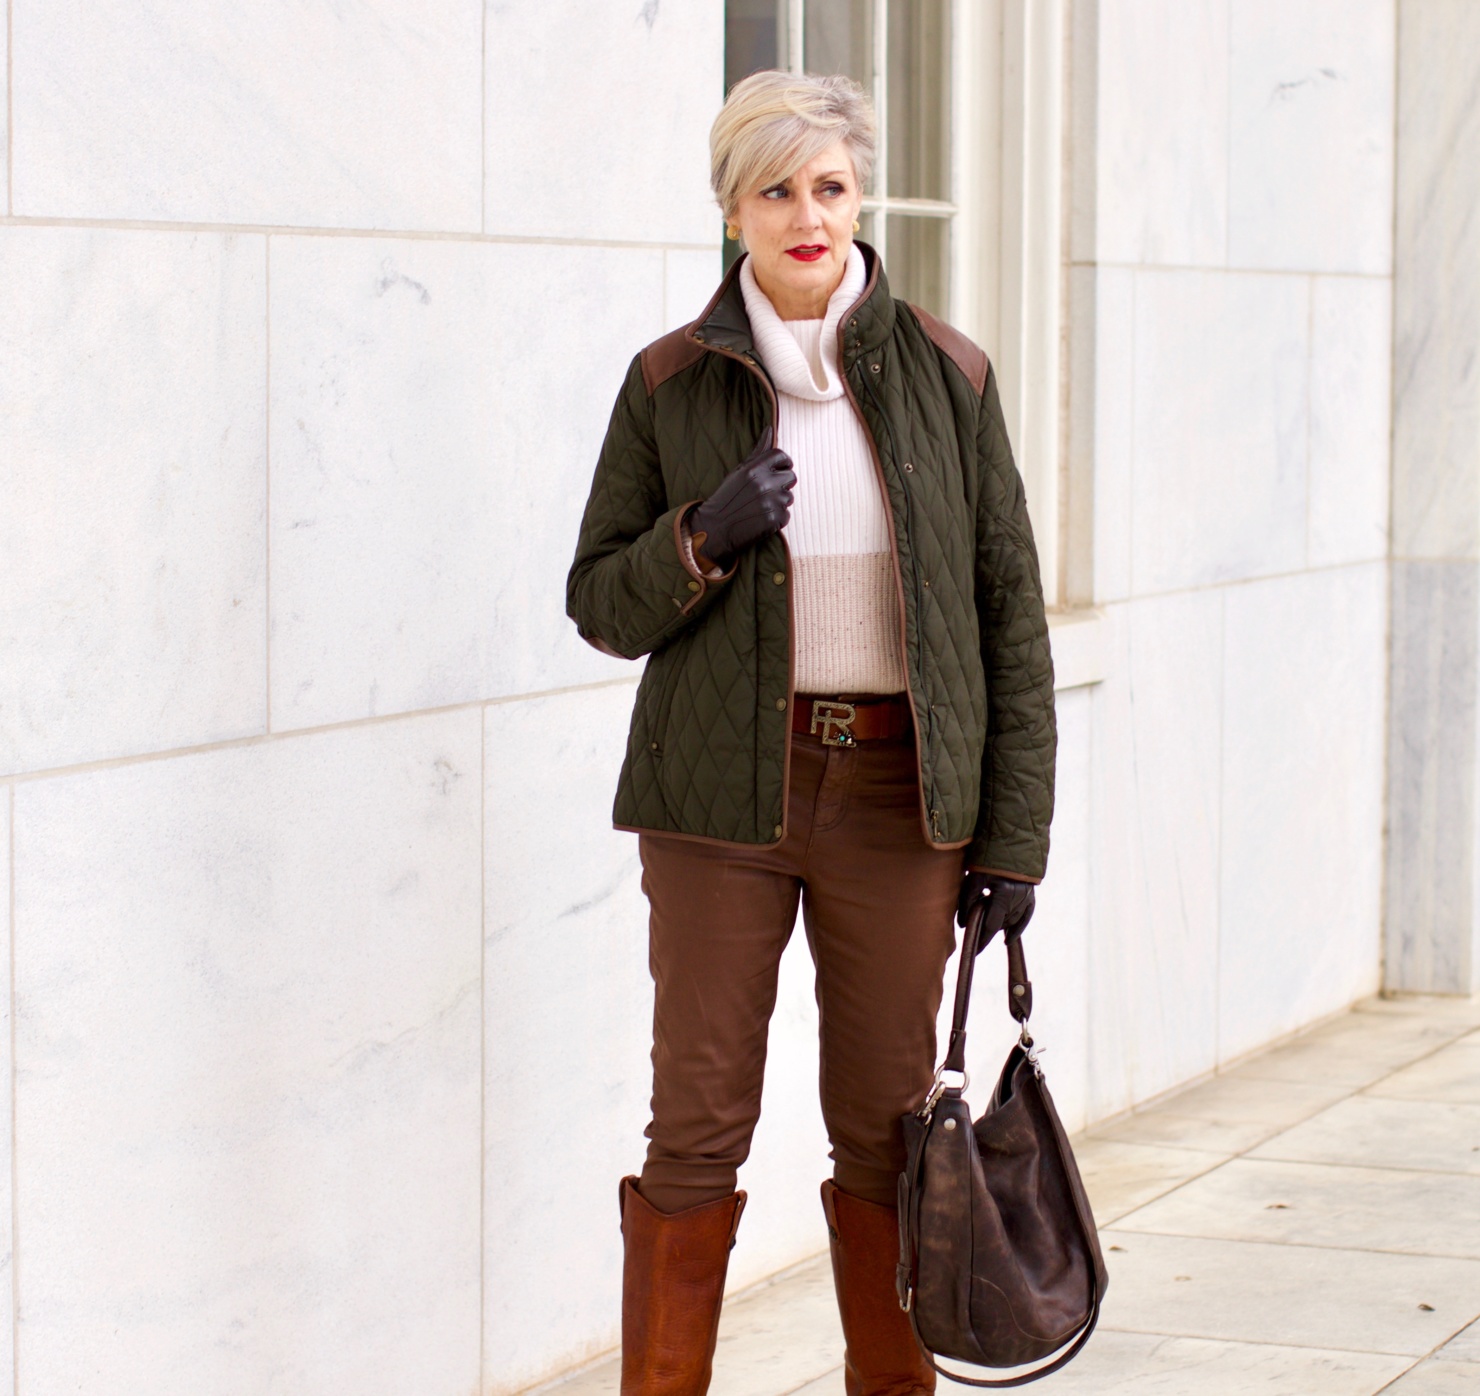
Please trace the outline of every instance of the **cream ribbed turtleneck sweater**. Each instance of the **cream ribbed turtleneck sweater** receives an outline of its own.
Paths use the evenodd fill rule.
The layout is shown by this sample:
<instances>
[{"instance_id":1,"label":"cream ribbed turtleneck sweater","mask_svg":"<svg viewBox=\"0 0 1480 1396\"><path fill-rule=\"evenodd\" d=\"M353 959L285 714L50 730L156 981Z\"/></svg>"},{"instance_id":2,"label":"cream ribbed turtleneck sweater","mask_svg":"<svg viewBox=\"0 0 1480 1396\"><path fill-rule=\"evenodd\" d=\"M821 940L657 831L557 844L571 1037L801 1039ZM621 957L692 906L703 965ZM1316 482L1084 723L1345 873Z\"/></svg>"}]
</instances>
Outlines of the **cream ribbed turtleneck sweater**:
<instances>
[{"instance_id":1,"label":"cream ribbed turtleneck sweater","mask_svg":"<svg viewBox=\"0 0 1480 1396\"><path fill-rule=\"evenodd\" d=\"M778 390L777 445L792 458L798 478L790 520L783 531L791 554L796 691L815 694L896 693L905 689L898 608L885 503L862 424L847 397L837 360L840 319L863 292L867 275L861 252L851 248L843 277L822 319L783 321L756 282L749 258L741 265L740 280L757 354Z\"/></svg>"}]
</instances>

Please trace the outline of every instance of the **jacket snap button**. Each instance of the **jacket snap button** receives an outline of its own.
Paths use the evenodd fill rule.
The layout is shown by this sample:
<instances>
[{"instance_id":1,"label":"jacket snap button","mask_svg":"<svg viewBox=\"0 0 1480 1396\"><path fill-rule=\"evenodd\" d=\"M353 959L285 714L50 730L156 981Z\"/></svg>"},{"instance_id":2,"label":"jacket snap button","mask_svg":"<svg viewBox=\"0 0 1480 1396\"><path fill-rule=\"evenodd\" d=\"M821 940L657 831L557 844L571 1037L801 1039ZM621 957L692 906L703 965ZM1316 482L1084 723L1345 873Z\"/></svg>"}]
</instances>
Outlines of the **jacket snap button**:
<instances>
[{"instance_id":1,"label":"jacket snap button","mask_svg":"<svg viewBox=\"0 0 1480 1396\"><path fill-rule=\"evenodd\" d=\"M881 370L881 365L877 363L873 363L869 365L871 372L878 374Z\"/></svg>"},{"instance_id":2,"label":"jacket snap button","mask_svg":"<svg viewBox=\"0 0 1480 1396\"><path fill-rule=\"evenodd\" d=\"M659 743L655 741L650 744L650 749L654 752L659 752Z\"/></svg>"},{"instance_id":3,"label":"jacket snap button","mask_svg":"<svg viewBox=\"0 0 1480 1396\"><path fill-rule=\"evenodd\" d=\"M783 832L783 826L779 824L774 826L774 837L779 840L782 836Z\"/></svg>"},{"instance_id":4,"label":"jacket snap button","mask_svg":"<svg viewBox=\"0 0 1480 1396\"><path fill-rule=\"evenodd\" d=\"M700 589L700 583L691 579L687 584L689 592L698 592Z\"/></svg>"},{"instance_id":5,"label":"jacket snap button","mask_svg":"<svg viewBox=\"0 0 1480 1396\"><path fill-rule=\"evenodd\" d=\"M915 468L912 463L906 462L903 468L906 473L913 473Z\"/></svg>"},{"instance_id":6,"label":"jacket snap button","mask_svg":"<svg viewBox=\"0 0 1480 1396\"><path fill-rule=\"evenodd\" d=\"M773 574L773 581L777 586L782 585L785 581L785 572L778 571Z\"/></svg>"},{"instance_id":7,"label":"jacket snap button","mask_svg":"<svg viewBox=\"0 0 1480 1396\"><path fill-rule=\"evenodd\" d=\"M787 700L783 698L778 698L775 702L775 707L778 712L784 712L787 707Z\"/></svg>"},{"instance_id":8,"label":"jacket snap button","mask_svg":"<svg viewBox=\"0 0 1480 1396\"><path fill-rule=\"evenodd\" d=\"M923 579L923 586L928 589L931 584L929 579Z\"/></svg>"}]
</instances>

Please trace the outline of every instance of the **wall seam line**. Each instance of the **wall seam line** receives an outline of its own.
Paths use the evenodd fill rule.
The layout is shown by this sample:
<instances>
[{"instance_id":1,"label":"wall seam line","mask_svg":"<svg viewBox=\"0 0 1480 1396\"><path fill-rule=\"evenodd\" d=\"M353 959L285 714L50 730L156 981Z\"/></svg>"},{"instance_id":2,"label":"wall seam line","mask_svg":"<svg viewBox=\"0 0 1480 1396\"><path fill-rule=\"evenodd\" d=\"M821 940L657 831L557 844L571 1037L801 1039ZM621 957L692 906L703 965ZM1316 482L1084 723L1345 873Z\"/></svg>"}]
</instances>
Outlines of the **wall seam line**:
<instances>
[{"instance_id":1,"label":"wall seam line","mask_svg":"<svg viewBox=\"0 0 1480 1396\"><path fill-rule=\"evenodd\" d=\"M264 727L267 734L272 732L272 541L271 403L272 399L271 235L264 237L264 322L265 344L264 417L264 628Z\"/></svg>"},{"instance_id":2,"label":"wall seam line","mask_svg":"<svg viewBox=\"0 0 1480 1396\"><path fill-rule=\"evenodd\" d=\"M326 723L312 726L257 733L222 740L33 770L0 773L0 780L24 783L127 767L190 756L286 741L340 731L371 727L482 708L532 701L574 693L636 686L641 676L635 675L496 697L475 699L434 707Z\"/></svg>"},{"instance_id":3,"label":"wall seam line","mask_svg":"<svg viewBox=\"0 0 1480 1396\"><path fill-rule=\"evenodd\" d=\"M0 226L175 232L185 234L223 234L272 235L359 240L435 241L523 246L532 245L583 248L595 247L634 250L718 251L713 242L666 241L661 239L590 238L537 234L487 233L471 229L461 231L400 229L344 228L304 225L55 216L31 216L8 214L0 218Z\"/></svg>"},{"instance_id":4,"label":"wall seam line","mask_svg":"<svg viewBox=\"0 0 1480 1396\"><path fill-rule=\"evenodd\" d=\"M8 824L9 979L10 1115L11 1130L10 1149L11 1174L10 1197L11 1230L10 1253L10 1320L12 1332L12 1396L19 1392L18 1273L18 1216L17 1193L18 1170L17 1127L17 1068L16 1045L17 1011L15 988L16 900L16 881L15 839L16 817L15 787L13 783L8 786L9 819Z\"/></svg>"},{"instance_id":5,"label":"wall seam line","mask_svg":"<svg viewBox=\"0 0 1480 1396\"><path fill-rule=\"evenodd\" d=\"M1305 358L1305 489L1304 548L1306 568L1310 567L1312 559L1312 511L1314 465L1312 452L1316 362L1315 307L1317 285L1316 274L1312 273L1307 280L1307 350Z\"/></svg>"},{"instance_id":6,"label":"wall seam line","mask_svg":"<svg viewBox=\"0 0 1480 1396\"><path fill-rule=\"evenodd\" d=\"M480 233L486 234L487 228L487 24L488 0L482 0L480 11L480 159L479 200Z\"/></svg>"},{"instance_id":7,"label":"wall seam line","mask_svg":"<svg viewBox=\"0 0 1480 1396\"><path fill-rule=\"evenodd\" d=\"M13 151L14 121L14 81L13 0L7 0L6 8L6 212L8 217L13 211L14 155Z\"/></svg>"},{"instance_id":8,"label":"wall seam line","mask_svg":"<svg viewBox=\"0 0 1480 1396\"><path fill-rule=\"evenodd\" d=\"M1223 1059L1222 1014L1222 975L1224 842L1226 819L1226 791L1225 780L1227 685L1228 675L1227 592L1219 597L1219 610L1218 754L1217 788L1218 818L1216 853L1214 912L1214 999L1213 1010L1214 1032L1213 1055L1215 1071Z\"/></svg>"},{"instance_id":9,"label":"wall seam line","mask_svg":"<svg viewBox=\"0 0 1480 1396\"><path fill-rule=\"evenodd\" d=\"M478 1198L479 1310L478 1373L476 1389L481 1393L486 1387L486 1319L487 1265L486 1247L487 1143L486 1138L487 1116L486 1074L488 1050L486 1013L487 875L487 724L486 711L479 709L480 752L480 809L479 832L480 890L478 930L479 934L480 985L479 1004L479 1194Z\"/></svg>"}]
</instances>

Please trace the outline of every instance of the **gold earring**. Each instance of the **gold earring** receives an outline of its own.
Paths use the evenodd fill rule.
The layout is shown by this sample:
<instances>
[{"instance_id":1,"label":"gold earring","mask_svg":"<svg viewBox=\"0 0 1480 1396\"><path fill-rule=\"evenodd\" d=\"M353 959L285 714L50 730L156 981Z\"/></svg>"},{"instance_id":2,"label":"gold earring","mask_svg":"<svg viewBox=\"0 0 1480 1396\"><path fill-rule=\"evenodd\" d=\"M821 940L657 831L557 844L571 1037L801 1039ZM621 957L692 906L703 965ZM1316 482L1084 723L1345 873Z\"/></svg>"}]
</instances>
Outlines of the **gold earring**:
<instances>
[{"instance_id":1,"label":"gold earring","mask_svg":"<svg viewBox=\"0 0 1480 1396\"><path fill-rule=\"evenodd\" d=\"M858 220L854 220L852 227L853 232L856 233L861 230L861 225Z\"/></svg>"},{"instance_id":2,"label":"gold earring","mask_svg":"<svg viewBox=\"0 0 1480 1396\"><path fill-rule=\"evenodd\" d=\"M732 225L727 225L726 230L726 235L729 240L734 241L738 241L740 236L738 229Z\"/></svg>"}]
</instances>

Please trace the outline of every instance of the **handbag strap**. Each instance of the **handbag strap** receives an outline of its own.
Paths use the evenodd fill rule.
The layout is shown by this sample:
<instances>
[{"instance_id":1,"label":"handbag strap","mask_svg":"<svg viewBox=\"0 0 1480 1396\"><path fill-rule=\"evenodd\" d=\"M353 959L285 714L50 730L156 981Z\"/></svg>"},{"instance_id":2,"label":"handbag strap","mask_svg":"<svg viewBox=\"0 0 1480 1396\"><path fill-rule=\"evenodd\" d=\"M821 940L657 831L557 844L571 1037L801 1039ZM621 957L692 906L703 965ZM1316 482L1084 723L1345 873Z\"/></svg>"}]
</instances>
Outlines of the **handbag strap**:
<instances>
[{"instance_id":1,"label":"handbag strap","mask_svg":"<svg viewBox=\"0 0 1480 1396\"><path fill-rule=\"evenodd\" d=\"M1007 1388L1026 1384L1047 1376L1060 1369L1077 1356L1094 1332L1100 1315L1101 1295L1098 1277L1091 1271L1092 1294L1090 1315L1072 1345L1046 1364L1029 1372L1006 1378L991 1379L971 1377L942 1367L935 1361L935 1356L920 1336L916 1314L912 1306L909 1314L910 1323L919 1348L933 1370L956 1383L977 1388Z\"/></svg>"},{"instance_id":2,"label":"handbag strap","mask_svg":"<svg viewBox=\"0 0 1480 1396\"><path fill-rule=\"evenodd\" d=\"M978 951L991 941L1002 927L995 927L981 940L988 905L980 901L969 914L963 934L949 1049L937 1077L948 1071L965 1075L966 1028L974 969ZM955 1382L977 1388L1006 1388L1027 1384L1059 1370L1079 1354L1095 1330L1100 1313L1102 1295L1098 1275L1091 1266L1091 1306L1089 1316L1071 1345L1048 1363L1027 1373L1000 1379L973 1378L941 1367L920 1335L914 1305L909 1306L909 1320L917 1342L933 1370ZM1024 1046L1032 1046L1027 1026L1032 1008L1032 992L1019 933L1006 935L1009 1012L1021 1027ZM915 1217L910 1217L909 1243L902 1228L901 1270L914 1267ZM910 1195L918 1196L918 1173L925 1151L920 1149L915 1160L916 1176L911 1179ZM1075 1208L1081 1231L1085 1222ZM1084 1235L1087 1246L1092 1239Z\"/></svg>"},{"instance_id":3,"label":"handbag strap","mask_svg":"<svg viewBox=\"0 0 1480 1396\"><path fill-rule=\"evenodd\" d=\"M963 935L948 1052L940 1070L964 1074L966 1055L966 1028L975 963L980 950L994 938L1001 926L995 926L982 940L982 931L988 908L987 902L978 902L969 913ZM1009 988L1008 1010L1021 1027L1027 1039L1027 1024L1032 1008L1032 986L1028 978L1020 933L1006 935Z\"/></svg>"}]
</instances>

